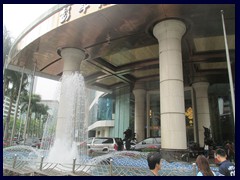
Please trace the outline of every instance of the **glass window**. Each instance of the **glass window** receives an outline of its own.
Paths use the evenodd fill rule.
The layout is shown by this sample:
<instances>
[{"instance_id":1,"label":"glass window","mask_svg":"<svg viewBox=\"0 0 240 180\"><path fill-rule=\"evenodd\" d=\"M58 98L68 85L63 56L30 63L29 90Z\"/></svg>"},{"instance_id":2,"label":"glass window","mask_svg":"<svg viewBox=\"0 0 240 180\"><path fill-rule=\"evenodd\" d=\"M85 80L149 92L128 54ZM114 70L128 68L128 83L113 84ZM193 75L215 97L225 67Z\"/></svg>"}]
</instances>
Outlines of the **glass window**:
<instances>
[{"instance_id":1,"label":"glass window","mask_svg":"<svg viewBox=\"0 0 240 180\"><path fill-rule=\"evenodd\" d=\"M158 94L150 94L149 113L148 112L150 123L150 137L155 137L160 136L160 95Z\"/></svg>"},{"instance_id":2,"label":"glass window","mask_svg":"<svg viewBox=\"0 0 240 180\"><path fill-rule=\"evenodd\" d=\"M106 95L106 96L99 98L98 103L98 120L112 120L113 109L114 104L112 99L111 95Z\"/></svg>"},{"instance_id":3,"label":"glass window","mask_svg":"<svg viewBox=\"0 0 240 180\"><path fill-rule=\"evenodd\" d=\"M113 139L111 138L95 138L94 143L95 144L112 144L113 143Z\"/></svg>"},{"instance_id":4,"label":"glass window","mask_svg":"<svg viewBox=\"0 0 240 180\"><path fill-rule=\"evenodd\" d=\"M87 144L91 144L93 139L94 138L89 138L87 142Z\"/></svg>"},{"instance_id":5,"label":"glass window","mask_svg":"<svg viewBox=\"0 0 240 180\"><path fill-rule=\"evenodd\" d=\"M154 141L154 143L160 144L161 142L161 138L155 138Z\"/></svg>"},{"instance_id":6,"label":"glass window","mask_svg":"<svg viewBox=\"0 0 240 180\"><path fill-rule=\"evenodd\" d=\"M113 139L111 138L107 138L109 139L106 139L101 143L106 144L112 144L113 143Z\"/></svg>"},{"instance_id":7,"label":"glass window","mask_svg":"<svg viewBox=\"0 0 240 180\"><path fill-rule=\"evenodd\" d=\"M149 138L147 139L146 139L143 141L147 144L153 144L153 138Z\"/></svg>"}]
</instances>

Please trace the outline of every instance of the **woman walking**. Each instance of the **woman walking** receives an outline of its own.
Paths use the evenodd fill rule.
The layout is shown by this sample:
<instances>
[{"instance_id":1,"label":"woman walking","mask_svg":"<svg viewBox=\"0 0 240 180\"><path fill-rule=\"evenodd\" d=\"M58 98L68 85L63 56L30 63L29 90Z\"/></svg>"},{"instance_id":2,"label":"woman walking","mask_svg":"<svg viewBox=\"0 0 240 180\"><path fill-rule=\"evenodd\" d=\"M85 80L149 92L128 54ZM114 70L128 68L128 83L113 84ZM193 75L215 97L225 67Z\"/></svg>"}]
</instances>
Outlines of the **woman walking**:
<instances>
[{"instance_id":1,"label":"woman walking","mask_svg":"<svg viewBox=\"0 0 240 180\"><path fill-rule=\"evenodd\" d=\"M199 155L196 160L196 164L198 168L198 172L199 171L197 175L198 176L215 176L215 174L210 168L208 160L204 155Z\"/></svg>"}]
</instances>

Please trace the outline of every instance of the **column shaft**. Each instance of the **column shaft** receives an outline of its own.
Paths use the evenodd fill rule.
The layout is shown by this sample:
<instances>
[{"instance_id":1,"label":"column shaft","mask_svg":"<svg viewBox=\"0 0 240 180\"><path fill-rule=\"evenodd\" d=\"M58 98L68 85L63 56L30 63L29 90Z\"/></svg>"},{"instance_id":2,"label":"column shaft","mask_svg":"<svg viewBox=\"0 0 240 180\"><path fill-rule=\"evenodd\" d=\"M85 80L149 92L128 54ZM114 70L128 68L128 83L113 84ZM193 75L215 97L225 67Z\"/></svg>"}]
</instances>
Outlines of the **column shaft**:
<instances>
[{"instance_id":1,"label":"column shaft","mask_svg":"<svg viewBox=\"0 0 240 180\"><path fill-rule=\"evenodd\" d=\"M145 137L145 128L146 124L145 119L146 119L145 114L145 110L146 112L145 105L146 91L147 90L138 88L140 89L135 88L133 91L135 98L135 112L134 127L136 135L137 140L140 141L144 139Z\"/></svg>"},{"instance_id":2,"label":"column shaft","mask_svg":"<svg viewBox=\"0 0 240 180\"><path fill-rule=\"evenodd\" d=\"M161 145L163 149L183 149L183 150L187 149L186 134L185 114L184 101L184 94L183 75L182 64L181 43L181 39L186 30L185 24L178 20L167 20L159 23L153 28L153 33L158 40L159 44L159 61L160 87L161 119Z\"/></svg>"},{"instance_id":3,"label":"column shaft","mask_svg":"<svg viewBox=\"0 0 240 180\"><path fill-rule=\"evenodd\" d=\"M203 147L204 145L204 130L203 126L209 128L210 128L210 117L209 108L208 95L208 91L209 83L207 82L197 82L192 85L195 91L196 99L197 117L198 123L198 127L199 143L200 147Z\"/></svg>"}]
</instances>

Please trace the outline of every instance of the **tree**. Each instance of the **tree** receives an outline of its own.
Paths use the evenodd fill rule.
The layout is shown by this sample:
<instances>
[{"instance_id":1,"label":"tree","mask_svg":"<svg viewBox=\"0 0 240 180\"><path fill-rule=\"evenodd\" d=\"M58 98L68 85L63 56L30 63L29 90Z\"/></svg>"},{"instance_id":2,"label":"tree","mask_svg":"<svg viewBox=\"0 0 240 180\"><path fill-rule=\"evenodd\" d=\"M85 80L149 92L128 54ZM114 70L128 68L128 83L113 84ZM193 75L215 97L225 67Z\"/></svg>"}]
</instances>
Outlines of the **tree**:
<instances>
[{"instance_id":1,"label":"tree","mask_svg":"<svg viewBox=\"0 0 240 180\"><path fill-rule=\"evenodd\" d=\"M45 118L48 114L49 107L46 105L42 104L38 104L38 106L36 114L36 120L40 121L36 124L38 124L38 128L36 132L37 136L40 137L42 136L43 132L43 125L45 122L43 121L47 118Z\"/></svg>"},{"instance_id":2,"label":"tree","mask_svg":"<svg viewBox=\"0 0 240 180\"><path fill-rule=\"evenodd\" d=\"M6 59L12 45L12 39L10 35L10 33L7 29L5 25L3 28L3 67L4 69L5 59Z\"/></svg>"},{"instance_id":3,"label":"tree","mask_svg":"<svg viewBox=\"0 0 240 180\"><path fill-rule=\"evenodd\" d=\"M41 100L41 96L36 94L33 94L31 98L31 105L29 115L29 119L26 119L26 123L28 123L27 125L27 129L25 130L27 130L26 134L31 134L32 136L33 132L33 131L31 127L32 115L32 113L37 111L37 102L38 104ZM25 95L22 99L22 112L27 112L29 100L29 95Z\"/></svg>"},{"instance_id":4,"label":"tree","mask_svg":"<svg viewBox=\"0 0 240 180\"><path fill-rule=\"evenodd\" d=\"M4 26L3 31L3 73L4 71L5 65L5 61L7 57L7 55L8 55L12 45L12 43L9 31L7 30L6 26ZM5 89L7 89L8 88L9 80L4 78L4 82L3 91L5 97Z\"/></svg>"},{"instance_id":5,"label":"tree","mask_svg":"<svg viewBox=\"0 0 240 180\"><path fill-rule=\"evenodd\" d=\"M23 75L23 82L21 88L20 85L21 73L19 72L14 71L6 69L4 75L4 93L4 97L7 96L11 99L10 100L8 112L5 125L4 134L4 140L7 140L9 136L9 125L13 102L16 101L18 95L19 89L20 87L21 89L20 95L21 94L23 94L27 92L26 87L27 89L28 83L28 78L26 74ZM10 82L13 84L13 85L12 89L9 89L8 86ZM18 107L15 108L17 108L16 110L18 111Z\"/></svg>"},{"instance_id":6,"label":"tree","mask_svg":"<svg viewBox=\"0 0 240 180\"><path fill-rule=\"evenodd\" d=\"M10 102L7 116L5 124L4 133L4 138L5 140L8 139L9 134L8 133L9 129L9 125L13 102L15 101L18 95L18 92L20 87L20 83L21 73L6 69L7 70L3 69L4 71L4 80L3 92L4 98L6 95L10 97ZM4 26L3 31L3 66L5 63L5 61L10 50L12 45L12 39L9 32L6 27L7 26ZM28 80L27 75L24 75L21 89L21 93L23 93L25 91L28 84ZM13 85L13 86L11 90L9 89L9 85L10 81ZM4 65L3 68L5 68Z\"/></svg>"}]
</instances>

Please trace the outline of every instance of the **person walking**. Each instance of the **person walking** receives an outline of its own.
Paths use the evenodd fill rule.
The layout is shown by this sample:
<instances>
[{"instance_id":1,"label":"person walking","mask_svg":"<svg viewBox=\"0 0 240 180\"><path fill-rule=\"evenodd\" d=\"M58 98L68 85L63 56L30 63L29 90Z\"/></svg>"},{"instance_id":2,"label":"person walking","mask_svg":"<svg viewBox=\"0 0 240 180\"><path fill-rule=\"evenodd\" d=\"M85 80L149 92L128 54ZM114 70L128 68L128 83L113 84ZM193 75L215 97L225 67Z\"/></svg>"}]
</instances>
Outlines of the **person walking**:
<instances>
[{"instance_id":1,"label":"person walking","mask_svg":"<svg viewBox=\"0 0 240 180\"><path fill-rule=\"evenodd\" d=\"M226 152L225 150L227 157L227 159L231 162L235 162L235 153L234 149L233 144L232 142L227 142L227 144L225 146Z\"/></svg>"},{"instance_id":2,"label":"person walking","mask_svg":"<svg viewBox=\"0 0 240 180\"><path fill-rule=\"evenodd\" d=\"M231 162L228 160L227 161L227 156L226 152L222 149L220 149L220 148L216 150L215 154L216 158L219 162L219 173L220 173L225 176L235 176L235 165Z\"/></svg>"},{"instance_id":3,"label":"person walking","mask_svg":"<svg viewBox=\"0 0 240 180\"><path fill-rule=\"evenodd\" d=\"M196 164L198 168L198 171L197 176L216 176L215 174L210 168L208 160L204 155L198 155L197 159L196 160Z\"/></svg>"},{"instance_id":4,"label":"person walking","mask_svg":"<svg viewBox=\"0 0 240 180\"><path fill-rule=\"evenodd\" d=\"M198 168L198 172L199 171L197 174L197 176L215 176L215 174L210 168L208 160L204 155L198 155L198 157L196 159L196 164Z\"/></svg>"},{"instance_id":5,"label":"person walking","mask_svg":"<svg viewBox=\"0 0 240 180\"><path fill-rule=\"evenodd\" d=\"M157 176L159 175L158 172L161 168L161 161L162 157L160 153L158 152L150 152L147 157L147 160L149 168L151 172L146 175L149 176Z\"/></svg>"}]
</instances>

